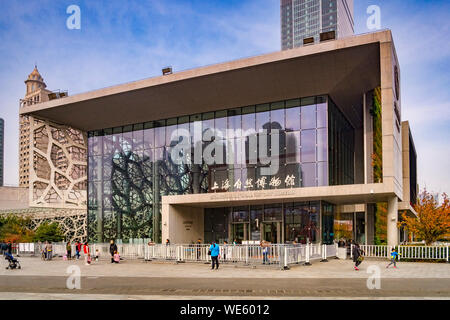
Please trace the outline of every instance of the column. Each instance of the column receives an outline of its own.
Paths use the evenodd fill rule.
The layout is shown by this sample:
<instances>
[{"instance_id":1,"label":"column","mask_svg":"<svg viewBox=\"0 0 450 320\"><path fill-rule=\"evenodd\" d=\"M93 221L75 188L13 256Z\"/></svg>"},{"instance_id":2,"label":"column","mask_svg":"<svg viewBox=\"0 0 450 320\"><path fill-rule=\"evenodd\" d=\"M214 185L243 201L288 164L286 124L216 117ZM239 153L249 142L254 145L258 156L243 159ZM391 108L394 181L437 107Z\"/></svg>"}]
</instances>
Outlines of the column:
<instances>
[{"instance_id":1,"label":"column","mask_svg":"<svg viewBox=\"0 0 450 320\"><path fill-rule=\"evenodd\" d=\"M388 200L388 206L387 211L388 209L387 218L387 241L389 246L394 246L398 245L398 230L397 226L398 218L398 198L395 196Z\"/></svg>"}]
</instances>

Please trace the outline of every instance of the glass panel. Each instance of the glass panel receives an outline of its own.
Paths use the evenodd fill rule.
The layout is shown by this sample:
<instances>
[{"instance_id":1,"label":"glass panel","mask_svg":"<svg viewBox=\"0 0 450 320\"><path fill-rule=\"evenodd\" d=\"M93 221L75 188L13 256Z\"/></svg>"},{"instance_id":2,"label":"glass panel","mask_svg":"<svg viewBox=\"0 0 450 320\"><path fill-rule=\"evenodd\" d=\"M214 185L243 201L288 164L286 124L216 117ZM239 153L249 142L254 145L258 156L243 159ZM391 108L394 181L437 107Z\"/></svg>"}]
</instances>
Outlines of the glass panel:
<instances>
[{"instance_id":1,"label":"glass panel","mask_svg":"<svg viewBox=\"0 0 450 320\"><path fill-rule=\"evenodd\" d=\"M316 186L316 164L314 163L302 163L301 167L302 171L302 187L311 187Z\"/></svg>"},{"instance_id":2,"label":"glass panel","mask_svg":"<svg viewBox=\"0 0 450 320\"><path fill-rule=\"evenodd\" d=\"M255 125L256 117L255 113L250 113L252 114L246 114L242 115L242 126L243 134L246 136L248 136L255 133L256 132L255 129L256 123Z\"/></svg>"},{"instance_id":3,"label":"glass panel","mask_svg":"<svg viewBox=\"0 0 450 320\"><path fill-rule=\"evenodd\" d=\"M263 105L258 105L256 109L257 113L256 114L256 131L259 132L263 132L264 129L268 134L270 131L270 114L269 107L268 103Z\"/></svg>"},{"instance_id":4,"label":"glass panel","mask_svg":"<svg viewBox=\"0 0 450 320\"><path fill-rule=\"evenodd\" d=\"M305 106L301 107L301 128L302 130L316 128L316 107L315 105L311 105L309 106Z\"/></svg>"},{"instance_id":5,"label":"glass panel","mask_svg":"<svg viewBox=\"0 0 450 320\"><path fill-rule=\"evenodd\" d=\"M143 130L138 130L132 132L133 150L142 150L144 147L144 139Z\"/></svg>"},{"instance_id":6,"label":"glass panel","mask_svg":"<svg viewBox=\"0 0 450 320\"><path fill-rule=\"evenodd\" d=\"M158 125L162 125L161 126L154 128L155 142L155 147L160 148L158 147L163 147L165 144L165 129L164 122L159 122L154 124Z\"/></svg>"},{"instance_id":7,"label":"glass panel","mask_svg":"<svg viewBox=\"0 0 450 320\"><path fill-rule=\"evenodd\" d=\"M251 232L250 236L250 240L256 241L260 241L261 239L261 226L263 219L263 207L261 206L251 206L250 209Z\"/></svg>"},{"instance_id":8,"label":"glass panel","mask_svg":"<svg viewBox=\"0 0 450 320\"><path fill-rule=\"evenodd\" d=\"M317 163L318 169L318 186L328 186L328 167L327 162L319 162Z\"/></svg>"},{"instance_id":9,"label":"glass panel","mask_svg":"<svg viewBox=\"0 0 450 320\"><path fill-rule=\"evenodd\" d=\"M283 109L280 109L276 110L271 110L270 114L271 124L271 128L281 130L279 131L284 130L285 126L285 110Z\"/></svg>"},{"instance_id":10,"label":"glass panel","mask_svg":"<svg viewBox=\"0 0 450 320\"><path fill-rule=\"evenodd\" d=\"M300 130L300 107L296 107L292 108L286 109L286 131L296 131Z\"/></svg>"},{"instance_id":11,"label":"glass panel","mask_svg":"<svg viewBox=\"0 0 450 320\"><path fill-rule=\"evenodd\" d=\"M248 222L249 220L249 208L248 206L244 206L242 207L235 207L233 208L232 219L233 222Z\"/></svg>"},{"instance_id":12,"label":"glass panel","mask_svg":"<svg viewBox=\"0 0 450 320\"><path fill-rule=\"evenodd\" d=\"M318 128L322 128L327 127L327 105L326 103L322 103L317 105L317 126Z\"/></svg>"},{"instance_id":13,"label":"glass panel","mask_svg":"<svg viewBox=\"0 0 450 320\"><path fill-rule=\"evenodd\" d=\"M287 164L294 163L299 163L300 161L300 132L296 131L298 132L287 132L286 135L286 162Z\"/></svg>"},{"instance_id":14,"label":"glass panel","mask_svg":"<svg viewBox=\"0 0 450 320\"><path fill-rule=\"evenodd\" d=\"M281 221L282 219L282 205L280 204L272 204L268 205L265 205L264 208L264 221Z\"/></svg>"},{"instance_id":15,"label":"glass panel","mask_svg":"<svg viewBox=\"0 0 450 320\"><path fill-rule=\"evenodd\" d=\"M154 143L154 129L152 128L147 128L149 129L144 129L144 148L146 149L153 148L155 144Z\"/></svg>"},{"instance_id":16,"label":"glass panel","mask_svg":"<svg viewBox=\"0 0 450 320\"><path fill-rule=\"evenodd\" d=\"M222 116L223 112L222 113L216 112L216 117L214 126L215 126L216 131L216 135L218 139L225 139L226 135L227 123L226 113L225 111L225 116Z\"/></svg>"},{"instance_id":17,"label":"glass panel","mask_svg":"<svg viewBox=\"0 0 450 320\"><path fill-rule=\"evenodd\" d=\"M328 148L327 147L327 133L328 133L326 128L322 128L317 130L317 161L326 161L328 160L327 153Z\"/></svg>"},{"instance_id":18,"label":"glass panel","mask_svg":"<svg viewBox=\"0 0 450 320\"><path fill-rule=\"evenodd\" d=\"M316 161L315 157L316 149L316 130L304 130L302 131L301 132L301 161L304 162L314 162Z\"/></svg>"}]
</instances>

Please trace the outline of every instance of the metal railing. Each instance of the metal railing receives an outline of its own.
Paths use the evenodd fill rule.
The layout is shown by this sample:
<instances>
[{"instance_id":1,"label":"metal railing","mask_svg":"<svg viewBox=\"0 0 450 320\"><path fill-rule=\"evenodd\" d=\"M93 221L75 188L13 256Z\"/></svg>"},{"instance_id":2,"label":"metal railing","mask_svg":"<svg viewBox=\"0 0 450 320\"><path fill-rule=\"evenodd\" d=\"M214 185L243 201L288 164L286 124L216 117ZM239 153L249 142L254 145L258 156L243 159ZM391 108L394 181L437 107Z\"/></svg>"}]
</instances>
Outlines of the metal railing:
<instances>
[{"instance_id":1,"label":"metal railing","mask_svg":"<svg viewBox=\"0 0 450 320\"><path fill-rule=\"evenodd\" d=\"M324 244L308 244L295 247L285 247L281 266L285 269L289 267L289 265L296 264L303 264L308 265L311 261L316 260L326 261L330 257L337 257L337 244L332 244L328 245Z\"/></svg>"},{"instance_id":2,"label":"metal railing","mask_svg":"<svg viewBox=\"0 0 450 320\"><path fill-rule=\"evenodd\" d=\"M410 259L431 260L446 260L446 262L449 262L449 245L445 246L439 245L441 246L398 246L399 260L404 259Z\"/></svg>"},{"instance_id":3,"label":"metal railing","mask_svg":"<svg viewBox=\"0 0 450 320\"><path fill-rule=\"evenodd\" d=\"M360 245L360 248L364 257L385 258L390 258L392 249L395 248L399 254L399 260L404 259L432 260L445 260L449 263L449 245L427 246L413 246L401 245L394 247L395 246L379 245ZM350 256L353 259L353 251L354 245L351 245Z\"/></svg>"}]
</instances>

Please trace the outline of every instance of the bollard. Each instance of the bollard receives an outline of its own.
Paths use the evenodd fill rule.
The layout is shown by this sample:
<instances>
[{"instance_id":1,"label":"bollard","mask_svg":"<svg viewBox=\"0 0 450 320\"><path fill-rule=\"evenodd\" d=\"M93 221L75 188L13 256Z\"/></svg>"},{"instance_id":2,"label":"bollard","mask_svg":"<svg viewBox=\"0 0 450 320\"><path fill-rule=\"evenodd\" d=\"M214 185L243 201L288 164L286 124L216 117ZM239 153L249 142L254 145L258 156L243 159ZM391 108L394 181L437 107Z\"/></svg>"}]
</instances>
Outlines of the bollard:
<instances>
[{"instance_id":1,"label":"bollard","mask_svg":"<svg viewBox=\"0 0 450 320\"><path fill-rule=\"evenodd\" d=\"M310 260L310 246L308 243L306 246L306 253L305 264L303 264L307 266L311 265Z\"/></svg>"},{"instance_id":2,"label":"bollard","mask_svg":"<svg viewBox=\"0 0 450 320\"><path fill-rule=\"evenodd\" d=\"M324 244L321 246L322 252L322 258L321 262L328 262L327 257L327 251L326 244Z\"/></svg>"}]
</instances>

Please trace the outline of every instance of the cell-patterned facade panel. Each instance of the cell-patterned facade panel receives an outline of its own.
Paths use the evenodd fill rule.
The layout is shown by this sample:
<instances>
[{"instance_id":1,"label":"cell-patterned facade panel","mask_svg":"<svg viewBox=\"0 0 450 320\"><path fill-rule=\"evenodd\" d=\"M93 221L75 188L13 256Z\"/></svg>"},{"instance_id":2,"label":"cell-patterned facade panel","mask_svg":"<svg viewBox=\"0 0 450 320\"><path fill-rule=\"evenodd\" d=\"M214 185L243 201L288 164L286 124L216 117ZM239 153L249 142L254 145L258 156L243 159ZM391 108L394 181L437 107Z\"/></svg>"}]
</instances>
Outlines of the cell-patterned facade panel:
<instances>
[{"instance_id":1,"label":"cell-patterned facade panel","mask_svg":"<svg viewBox=\"0 0 450 320\"><path fill-rule=\"evenodd\" d=\"M30 206L35 207L66 208L86 209L87 201L87 139L86 134L78 130L63 125L59 125L46 120L30 117L30 174L29 178L30 200Z\"/></svg>"}]
</instances>

